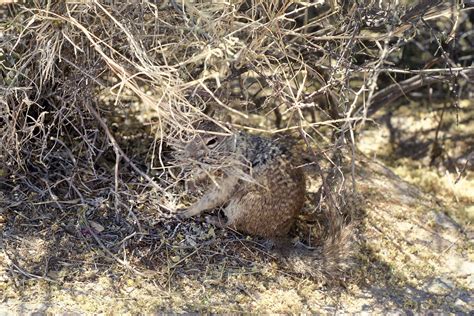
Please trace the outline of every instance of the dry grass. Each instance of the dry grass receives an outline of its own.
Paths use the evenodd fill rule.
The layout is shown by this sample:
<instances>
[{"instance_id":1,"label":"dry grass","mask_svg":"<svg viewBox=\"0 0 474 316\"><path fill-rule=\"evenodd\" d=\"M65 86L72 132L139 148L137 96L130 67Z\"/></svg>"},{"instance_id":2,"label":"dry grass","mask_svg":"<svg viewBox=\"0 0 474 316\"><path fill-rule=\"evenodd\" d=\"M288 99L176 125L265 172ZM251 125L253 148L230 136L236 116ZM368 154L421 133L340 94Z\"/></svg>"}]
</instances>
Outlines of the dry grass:
<instances>
[{"instance_id":1,"label":"dry grass","mask_svg":"<svg viewBox=\"0 0 474 316\"><path fill-rule=\"evenodd\" d=\"M40 1L0 5L0 74L0 220L3 299L16 297L27 301L39 293L59 301L61 295L76 296L83 284L109 282L99 299L86 298L97 303L89 311L98 311L110 288L147 293L161 291L144 311L163 306L172 311L208 310L225 311L253 306L262 311L298 311L306 303L295 296L325 283L309 281L282 264L258 240L230 231L221 231L203 223L177 220L174 211L194 198L184 191L182 166L176 164L173 145L194 135L193 124L199 120L231 121L234 128L277 137L287 134L297 137L308 156L314 187L308 199L304 218L294 232L295 238L316 244L328 230L327 216L343 211L356 181L356 137L377 112L383 112L401 96L411 98L428 90L430 98L445 94L446 108L453 109L472 92L472 23L464 6L436 1L421 7L407 3L396 8L373 1L359 5L334 1L292 2L251 0L226 2L144 1L139 3ZM279 277L285 280L281 288L290 288L300 281L302 285L276 304L264 297L280 298ZM232 291L219 305L216 292L205 294L210 285ZM461 182L473 164L456 160ZM252 295L265 279L272 280L259 299ZM133 279L149 282L134 290ZM229 305L224 302L234 294L237 301ZM71 291L60 286L65 284L73 284ZM126 306L126 298L114 297ZM352 172L342 173L347 166ZM135 297L128 292L123 297Z\"/></svg>"}]
</instances>

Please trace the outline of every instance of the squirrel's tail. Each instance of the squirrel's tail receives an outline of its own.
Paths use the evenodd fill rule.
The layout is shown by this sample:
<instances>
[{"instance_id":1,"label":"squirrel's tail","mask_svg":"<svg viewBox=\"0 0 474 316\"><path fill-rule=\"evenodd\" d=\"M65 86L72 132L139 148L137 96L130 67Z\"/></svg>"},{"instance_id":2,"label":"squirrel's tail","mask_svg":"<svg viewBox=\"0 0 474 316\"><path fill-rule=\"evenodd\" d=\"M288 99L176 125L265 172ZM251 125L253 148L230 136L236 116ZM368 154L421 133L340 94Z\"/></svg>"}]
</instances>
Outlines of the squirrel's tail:
<instances>
[{"instance_id":1,"label":"squirrel's tail","mask_svg":"<svg viewBox=\"0 0 474 316\"><path fill-rule=\"evenodd\" d=\"M291 270L297 273L310 276L319 279L345 279L347 275L348 270L351 266L353 261L354 247L353 237L354 227L352 224L341 224L336 231L332 231L326 235L319 246L314 249L308 249L300 247L291 250L286 257L286 261L290 266Z\"/></svg>"}]
</instances>

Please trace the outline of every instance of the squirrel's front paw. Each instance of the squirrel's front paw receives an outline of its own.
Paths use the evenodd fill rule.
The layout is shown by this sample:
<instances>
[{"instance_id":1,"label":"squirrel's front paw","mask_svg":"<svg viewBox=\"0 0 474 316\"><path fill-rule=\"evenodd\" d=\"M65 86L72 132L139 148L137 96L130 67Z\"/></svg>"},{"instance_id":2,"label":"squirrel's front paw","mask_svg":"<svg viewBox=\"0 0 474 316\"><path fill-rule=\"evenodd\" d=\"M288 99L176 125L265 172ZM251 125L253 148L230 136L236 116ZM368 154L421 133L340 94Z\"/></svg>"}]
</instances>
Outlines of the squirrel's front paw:
<instances>
[{"instance_id":1,"label":"squirrel's front paw","mask_svg":"<svg viewBox=\"0 0 474 316\"><path fill-rule=\"evenodd\" d=\"M186 219L191 217L195 215L196 214L195 210L191 207L188 208L179 210L177 216L181 219Z\"/></svg>"}]
</instances>

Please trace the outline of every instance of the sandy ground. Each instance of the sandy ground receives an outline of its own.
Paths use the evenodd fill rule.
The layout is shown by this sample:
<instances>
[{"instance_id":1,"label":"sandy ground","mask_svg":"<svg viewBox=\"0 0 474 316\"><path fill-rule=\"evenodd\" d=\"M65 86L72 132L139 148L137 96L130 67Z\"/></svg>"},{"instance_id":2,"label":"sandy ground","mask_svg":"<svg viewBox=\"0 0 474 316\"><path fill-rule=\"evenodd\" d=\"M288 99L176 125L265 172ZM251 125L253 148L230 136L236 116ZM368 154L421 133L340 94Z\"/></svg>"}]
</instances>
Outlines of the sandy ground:
<instances>
[{"instance_id":1,"label":"sandy ground","mask_svg":"<svg viewBox=\"0 0 474 316\"><path fill-rule=\"evenodd\" d=\"M130 260L132 269L117 262L90 238L85 240L64 232L68 229L45 219L23 219L13 211L1 210L0 227L0 315L17 315L35 313L106 314L169 312L268 312L291 313L340 312L437 311L469 314L474 310L474 232L472 224L473 179L469 169L454 186L452 172L426 167L428 158L417 158L398 150L400 145L390 145L391 130L382 124L363 133L360 142L361 151L356 166L357 187L361 196L356 231L357 238L353 269L348 271L346 279L336 284L318 281L295 273L252 238L215 228L207 224L191 221L176 226L176 232L161 243L159 238L146 242L148 237L161 234L151 223L141 247L130 250L138 260ZM409 133L418 128L422 132L431 125L425 122L422 127L411 124L398 112L399 121L392 121L391 128ZM456 151L457 163L462 164L463 154L470 145L465 142L446 142L446 155ZM20 226L34 233L16 234ZM406 144L405 135L399 132L399 141ZM103 221L105 232L112 222ZM426 141L431 134L425 131ZM456 133L466 133L465 129Z\"/></svg>"}]
</instances>

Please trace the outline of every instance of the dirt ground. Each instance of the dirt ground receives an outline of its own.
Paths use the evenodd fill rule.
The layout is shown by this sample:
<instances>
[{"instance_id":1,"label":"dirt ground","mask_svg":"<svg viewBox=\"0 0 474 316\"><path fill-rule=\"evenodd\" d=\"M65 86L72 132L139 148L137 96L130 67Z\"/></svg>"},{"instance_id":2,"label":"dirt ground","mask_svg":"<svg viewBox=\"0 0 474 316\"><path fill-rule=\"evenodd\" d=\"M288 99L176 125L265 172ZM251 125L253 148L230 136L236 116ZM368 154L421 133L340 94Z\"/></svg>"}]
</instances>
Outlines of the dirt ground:
<instances>
[{"instance_id":1,"label":"dirt ground","mask_svg":"<svg viewBox=\"0 0 474 316\"><path fill-rule=\"evenodd\" d=\"M474 308L474 234L473 225L474 180L471 163L461 174L461 169L473 147L473 126L467 123L473 118L472 103L464 102L459 113L449 113L451 125L437 134L443 149L430 168L429 150L436 131L436 115L421 112L418 125L402 115L411 105L402 106L397 110L396 121L383 115L375 119L375 124L360 135L356 167L357 188L361 196L356 230L357 248L353 266L346 279L336 284L317 281L290 271L281 261L266 250L259 240L191 220L184 223L177 220L169 222L176 227L172 235L161 236L159 227L153 224L153 210L144 210L151 221L142 230L140 242L123 254L130 254L129 258L111 254L86 232L78 235L81 225L64 225L52 215L40 214L35 218L24 218L21 213L11 209L0 211L0 313L8 315L33 313L84 313L127 314L165 312L276 312L281 313L427 311L470 313ZM114 236L106 234L115 224L112 214L104 207L104 213L88 222L105 241ZM420 135L410 139L410 135Z\"/></svg>"},{"instance_id":2,"label":"dirt ground","mask_svg":"<svg viewBox=\"0 0 474 316\"><path fill-rule=\"evenodd\" d=\"M95 1L0 1L0 315L49 314L136 314L200 312L205 313L265 313L431 312L472 314L474 309L474 194L473 11L466 1L267 1L144 1L135 2ZM237 129L278 138L300 137L293 143L302 156L315 149L307 165L308 191L305 206L290 236L295 248L303 246L318 254L325 236L330 235L331 212L352 225L354 234L349 268L321 277L329 262L320 259L319 264L281 255L265 240L218 228L198 218L182 220L175 214L199 195L185 189L186 173L196 161L179 161L176 146L196 135L196 122L210 119L225 122ZM322 187L321 173L336 184Z\"/></svg>"}]
</instances>

